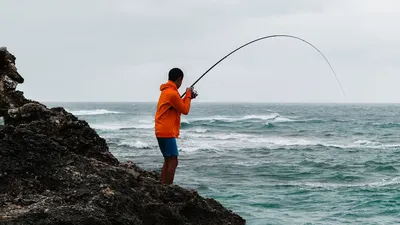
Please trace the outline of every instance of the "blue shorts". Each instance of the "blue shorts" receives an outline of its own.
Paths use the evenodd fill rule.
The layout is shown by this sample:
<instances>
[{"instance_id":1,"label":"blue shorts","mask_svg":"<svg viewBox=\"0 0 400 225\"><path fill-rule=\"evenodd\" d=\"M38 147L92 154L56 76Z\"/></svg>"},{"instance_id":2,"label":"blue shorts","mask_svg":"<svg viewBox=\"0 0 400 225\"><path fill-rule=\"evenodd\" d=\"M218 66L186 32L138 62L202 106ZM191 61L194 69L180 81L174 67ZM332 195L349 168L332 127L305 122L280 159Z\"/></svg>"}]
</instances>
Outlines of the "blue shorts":
<instances>
[{"instance_id":1,"label":"blue shorts","mask_svg":"<svg viewBox=\"0 0 400 225\"><path fill-rule=\"evenodd\" d=\"M178 149L176 141L176 138L157 138L157 139L159 146L160 149L164 157L175 156L179 156Z\"/></svg>"}]
</instances>

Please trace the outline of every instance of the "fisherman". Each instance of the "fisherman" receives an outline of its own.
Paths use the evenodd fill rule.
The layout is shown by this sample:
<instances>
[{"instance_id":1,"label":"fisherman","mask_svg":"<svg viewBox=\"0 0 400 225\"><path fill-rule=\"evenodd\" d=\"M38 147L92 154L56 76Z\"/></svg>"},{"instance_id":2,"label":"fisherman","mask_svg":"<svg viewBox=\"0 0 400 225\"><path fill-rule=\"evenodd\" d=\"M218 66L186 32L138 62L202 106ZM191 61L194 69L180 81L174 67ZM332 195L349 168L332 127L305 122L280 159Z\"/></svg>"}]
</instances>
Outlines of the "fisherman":
<instances>
[{"instance_id":1,"label":"fisherman","mask_svg":"<svg viewBox=\"0 0 400 225\"><path fill-rule=\"evenodd\" d=\"M181 114L187 115L190 112L191 100L197 97L197 94L192 87L186 88L186 95L182 99L178 91L181 86L184 75L181 69L177 68L174 68L169 71L168 81L160 86L161 93L158 102L155 118L155 133L159 147L164 158L164 162L161 173L161 180L163 184L172 184L174 179L175 173L178 163L178 149L176 141L180 133L180 120Z\"/></svg>"}]
</instances>

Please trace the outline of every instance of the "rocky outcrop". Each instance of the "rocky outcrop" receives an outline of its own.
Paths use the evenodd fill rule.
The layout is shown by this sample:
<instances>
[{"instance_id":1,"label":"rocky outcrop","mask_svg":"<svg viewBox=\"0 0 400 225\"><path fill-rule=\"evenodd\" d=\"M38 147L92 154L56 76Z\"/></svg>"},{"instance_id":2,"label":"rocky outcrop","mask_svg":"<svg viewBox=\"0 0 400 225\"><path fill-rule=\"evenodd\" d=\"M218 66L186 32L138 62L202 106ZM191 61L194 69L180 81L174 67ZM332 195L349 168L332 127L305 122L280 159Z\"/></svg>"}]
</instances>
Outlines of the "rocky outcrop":
<instances>
[{"instance_id":1,"label":"rocky outcrop","mask_svg":"<svg viewBox=\"0 0 400 225\"><path fill-rule=\"evenodd\" d=\"M22 83L25 81L22 77L17 71L15 64L16 57L8 52L6 47L0 47L0 116L5 116L7 109L18 107L24 104L29 102L23 95L22 91L17 91L16 88L18 83Z\"/></svg>"},{"instance_id":2,"label":"rocky outcrop","mask_svg":"<svg viewBox=\"0 0 400 225\"><path fill-rule=\"evenodd\" d=\"M42 104L25 98L22 92L16 90L17 84L25 81L14 66L16 58L4 48L0 48L0 116L4 117L5 124L0 130L0 224L104 224L213 224L246 224L241 217L226 209L215 200L203 198L194 190L187 190L175 185L162 185L158 173L143 170L132 163L120 163L109 151L106 141L102 138L84 121L79 119L61 107L49 108Z\"/></svg>"}]
</instances>

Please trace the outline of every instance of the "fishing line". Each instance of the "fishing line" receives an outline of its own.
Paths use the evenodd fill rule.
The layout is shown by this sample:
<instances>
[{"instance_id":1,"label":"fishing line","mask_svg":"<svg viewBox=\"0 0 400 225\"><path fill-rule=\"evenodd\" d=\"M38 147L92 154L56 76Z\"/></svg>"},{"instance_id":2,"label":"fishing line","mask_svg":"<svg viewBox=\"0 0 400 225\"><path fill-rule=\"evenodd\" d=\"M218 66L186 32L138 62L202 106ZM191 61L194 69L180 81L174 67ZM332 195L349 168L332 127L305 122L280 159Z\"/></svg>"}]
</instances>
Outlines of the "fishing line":
<instances>
[{"instance_id":1,"label":"fishing line","mask_svg":"<svg viewBox=\"0 0 400 225\"><path fill-rule=\"evenodd\" d=\"M320 53L328 64L332 71L339 85L344 96L346 96L346 95L342 86L334 70L328 60L322 52L317 48L309 42L301 38L295 36L282 34L276 34L274 35L266 36L256 39L245 44L239 47L228 54L221 59L212 66L197 79L190 87L194 87L194 85L198 82L211 70L222 61L228 57L235 52L244 47L258 41L270 38L283 37L296 39L306 43L311 46ZM183 93L182 97L187 93Z\"/></svg>"}]
</instances>

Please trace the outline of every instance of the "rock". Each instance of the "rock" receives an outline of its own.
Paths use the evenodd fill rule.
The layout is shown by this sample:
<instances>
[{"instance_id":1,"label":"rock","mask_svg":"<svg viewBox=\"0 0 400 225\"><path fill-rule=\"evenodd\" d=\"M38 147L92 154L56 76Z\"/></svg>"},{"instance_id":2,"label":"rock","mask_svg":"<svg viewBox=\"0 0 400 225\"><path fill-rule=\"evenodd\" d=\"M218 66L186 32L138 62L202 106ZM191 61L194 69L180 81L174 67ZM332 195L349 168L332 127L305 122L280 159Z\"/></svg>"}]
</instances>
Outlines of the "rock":
<instances>
[{"instance_id":1,"label":"rock","mask_svg":"<svg viewBox=\"0 0 400 225\"><path fill-rule=\"evenodd\" d=\"M201 197L196 191L187 190L176 185L161 185L159 174L153 171L145 171L131 162L121 163L110 153L106 141L91 128L87 122L79 119L61 107L49 108L42 104L25 98L22 92L16 91L17 84L23 82L23 78L18 78L19 75L11 64L15 65L15 57L4 48L0 48L0 113L4 118L5 124L0 130L0 224L40 224L44 225L71 224L117 224L121 225L130 224L208 224L212 225L225 224L245 224L245 220L236 214L228 210L215 200Z\"/></svg>"},{"instance_id":2,"label":"rock","mask_svg":"<svg viewBox=\"0 0 400 225\"><path fill-rule=\"evenodd\" d=\"M16 57L10 53L8 52L6 47L1 47L0 50L0 73L2 73L2 72L12 80L18 83L23 83L24 81L23 77L18 73L15 64Z\"/></svg>"},{"instance_id":3,"label":"rock","mask_svg":"<svg viewBox=\"0 0 400 225\"><path fill-rule=\"evenodd\" d=\"M7 51L7 48L1 46L0 51L0 117L5 115L7 110L11 108L19 107L27 103L32 102L24 97L22 91L16 91L17 84L25 82L23 78L17 71L15 64L16 57Z\"/></svg>"}]
</instances>

